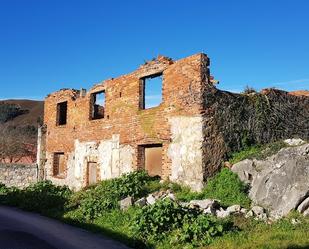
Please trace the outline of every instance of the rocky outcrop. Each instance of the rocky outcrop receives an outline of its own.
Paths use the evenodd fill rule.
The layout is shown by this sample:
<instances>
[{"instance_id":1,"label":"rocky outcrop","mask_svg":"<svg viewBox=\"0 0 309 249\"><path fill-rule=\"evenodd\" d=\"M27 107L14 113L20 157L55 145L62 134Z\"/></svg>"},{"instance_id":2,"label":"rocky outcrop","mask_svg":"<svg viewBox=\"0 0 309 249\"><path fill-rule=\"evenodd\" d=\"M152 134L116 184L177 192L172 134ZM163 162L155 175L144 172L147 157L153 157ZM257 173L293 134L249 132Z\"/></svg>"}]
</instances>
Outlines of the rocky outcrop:
<instances>
[{"instance_id":1,"label":"rocky outcrop","mask_svg":"<svg viewBox=\"0 0 309 249\"><path fill-rule=\"evenodd\" d=\"M235 164L232 167L232 171L238 174L241 180L245 181L251 185L249 195L253 202L268 209L271 217L278 218L288 214L292 210L296 209L305 214L309 213L309 203L308 199L309 195L309 143L306 143L300 146L295 146L281 149L278 153L264 160L245 160Z\"/></svg>"}]
</instances>

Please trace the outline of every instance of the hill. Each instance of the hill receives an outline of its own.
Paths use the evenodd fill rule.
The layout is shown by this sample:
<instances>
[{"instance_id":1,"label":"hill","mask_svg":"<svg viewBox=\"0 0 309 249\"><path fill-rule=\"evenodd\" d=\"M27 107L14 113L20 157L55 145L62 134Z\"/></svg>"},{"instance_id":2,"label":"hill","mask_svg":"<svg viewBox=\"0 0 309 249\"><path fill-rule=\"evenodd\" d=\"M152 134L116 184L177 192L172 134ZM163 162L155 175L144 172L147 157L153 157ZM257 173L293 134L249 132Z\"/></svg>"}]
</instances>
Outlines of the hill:
<instances>
[{"instance_id":1,"label":"hill","mask_svg":"<svg viewBox=\"0 0 309 249\"><path fill-rule=\"evenodd\" d=\"M40 101L21 99L23 100L8 99L10 100L4 100L0 102L1 103L11 104L19 106L22 111L22 112L11 120L7 121L6 124L12 126L20 127L21 126L26 126L28 125L37 127L38 118L39 119L43 120L44 106L44 101Z\"/></svg>"},{"instance_id":2,"label":"hill","mask_svg":"<svg viewBox=\"0 0 309 249\"><path fill-rule=\"evenodd\" d=\"M297 96L309 96L309 91L307 90L297 90L299 91L295 91L289 92L289 94Z\"/></svg>"}]
</instances>

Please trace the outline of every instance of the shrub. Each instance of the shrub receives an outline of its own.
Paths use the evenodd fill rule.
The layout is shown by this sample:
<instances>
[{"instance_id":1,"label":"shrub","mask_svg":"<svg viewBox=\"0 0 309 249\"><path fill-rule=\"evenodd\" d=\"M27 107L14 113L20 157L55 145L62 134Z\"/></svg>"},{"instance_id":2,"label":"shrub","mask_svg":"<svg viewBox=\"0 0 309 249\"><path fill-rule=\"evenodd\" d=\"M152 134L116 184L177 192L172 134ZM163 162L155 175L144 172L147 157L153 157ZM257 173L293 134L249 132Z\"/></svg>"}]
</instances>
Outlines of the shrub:
<instances>
[{"instance_id":1,"label":"shrub","mask_svg":"<svg viewBox=\"0 0 309 249\"><path fill-rule=\"evenodd\" d=\"M63 210L65 202L66 202L72 193L67 186L57 186L53 185L51 181L42 181L29 186L22 190L12 187L7 189L5 196L2 196L1 202L8 205L15 206L19 207L26 210L39 212L41 213L45 213L51 210Z\"/></svg>"},{"instance_id":2,"label":"shrub","mask_svg":"<svg viewBox=\"0 0 309 249\"><path fill-rule=\"evenodd\" d=\"M115 188L119 194L120 198L123 198L129 196L135 197L139 197L145 194L145 187L147 182L151 180L151 178L147 173L147 172L143 170L138 170L140 171L135 171L131 173L122 175L120 178L114 180L115 182Z\"/></svg>"},{"instance_id":3,"label":"shrub","mask_svg":"<svg viewBox=\"0 0 309 249\"><path fill-rule=\"evenodd\" d=\"M128 196L132 197L137 198L147 193L146 186L147 182L151 180L151 179L145 171L136 171L131 173L122 175L120 178L117 178L100 182L96 187L87 189L85 195L82 195L81 200L76 199L75 201L79 202L80 209L87 219L95 218L101 216L107 210L115 208L118 208L118 201Z\"/></svg>"},{"instance_id":4,"label":"shrub","mask_svg":"<svg viewBox=\"0 0 309 249\"><path fill-rule=\"evenodd\" d=\"M207 198L212 198L221 200L222 205L228 206L230 205L239 204L245 207L249 207L251 202L251 201L247 194L249 189L248 190L248 185L244 184L235 173L230 170L224 167L219 173L209 180L203 190L203 196Z\"/></svg>"},{"instance_id":5,"label":"shrub","mask_svg":"<svg viewBox=\"0 0 309 249\"><path fill-rule=\"evenodd\" d=\"M118 205L117 201L118 201L120 197L118 191L116 187L116 179L112 180L108 180L100 182L95 188L90 188L85 191L85 195L83 197L80 201L80 209L84 216L88 219L95 218L101 216L104 211L109 209L116 208Z\"/></svg>"},{"instance_id":6,"label":"shrub","mask_svg":"<svg viewBox=\"0 0 309 249\"><path fill-rule=\"evenodd\" d=\"M194 241L198 244L205 244L209 242L211 237L216 236L223 232L224 225L223 227L216 218L202 214L200 210L191 208L184 208L177 203L167 198L168 199L157 201L154 205L146 206L139 210L134 217L131 224L132 229L136 237L146 241L161 240L172 232L177 238L178 242L190 242Z\"/></svg>"},{"instance_id":7,"label":"shrub","mask_svg":"<svg viewBox=\"0 0 309 249\"><path fill-rule=\"evenodd\" d=\"M193 219L188 219L186 216L185 218L178 237L178 240L183 243L189 243L194 246L199 246L209 244L212 240L213 237L217 236L222 234L224 227L219 220L212 216L208 216L201 214Z\"/></svg>"}]
</instances>

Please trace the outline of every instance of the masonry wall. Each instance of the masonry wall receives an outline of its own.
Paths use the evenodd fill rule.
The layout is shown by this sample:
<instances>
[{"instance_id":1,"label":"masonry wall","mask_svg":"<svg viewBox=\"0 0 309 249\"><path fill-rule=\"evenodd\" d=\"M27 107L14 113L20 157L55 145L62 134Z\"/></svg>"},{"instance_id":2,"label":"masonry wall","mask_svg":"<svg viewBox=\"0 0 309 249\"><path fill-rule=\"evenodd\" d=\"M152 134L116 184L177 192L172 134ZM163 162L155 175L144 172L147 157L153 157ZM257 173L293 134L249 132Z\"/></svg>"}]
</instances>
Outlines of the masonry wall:
<instances>
[{"instance_id":1,"label":"masonry wall","mask_svg":"<svg viewBox=\"0 0 309 249\"><path fill-rule=\"evenodd\" d=\"M9 187L14 186L14 187L23 188L28 186L32 183L38 182L37 181L37 166L34 164L29 165L17 164L0 164L0 183L2 183Z\"/></svg>"},{"instance_id":2,"label":"masonry wall","mask_svg":"<svg viewBox=\"0 0 309 249\"><path fill-rule=\"evenodd\" d=\"M47 128L46 133L46 155L45 172L46 178L50 179L59 184L66 184L77 189L86 185L87 167L87 162L95 162L99 164L100 179L106 179L118 176L123 173L142 168L143 164L139 154L139 147L145 145L162 144L162 179L172 178L173 180L185 183L196 189L201 187L203 177L201 173L204 166L203 147L203 93L205 85L209 84L209 73L207 67L209 63L207 56L203 54L197 54L174 62L168 58L160 56L155 60L145 63L132 73L114 79L110 79L96 85L86 93L77 90L63 89L50 95L45 99L44 122ZM163 73L163 100L160 106L144 110L140 109L141 97L141 78L158 73ZM106 98L105 107L105 118L96 120L90 120L91 94L104 90ZM64 152L67 166L65 177L58 178L53 175L53 156L54 152ZM56 126L57 104L66 100L68 104L67 125ZM194 126L194 131L189 130ZM181 156L176 155L179 151Z\"/></svg>"}]
</instances>

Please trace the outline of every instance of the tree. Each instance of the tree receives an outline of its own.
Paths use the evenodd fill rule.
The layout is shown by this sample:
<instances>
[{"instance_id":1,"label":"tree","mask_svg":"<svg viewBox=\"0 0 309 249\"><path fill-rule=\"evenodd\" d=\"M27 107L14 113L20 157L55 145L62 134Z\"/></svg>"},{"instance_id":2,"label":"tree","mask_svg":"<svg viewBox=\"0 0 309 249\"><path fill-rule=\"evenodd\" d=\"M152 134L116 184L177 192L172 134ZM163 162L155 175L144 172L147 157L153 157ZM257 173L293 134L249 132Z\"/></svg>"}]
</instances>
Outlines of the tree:
<instances>
[{"instance_id":1,"label":"tree","mask_svg":"<svg viewBox=\"0 0 309 249\"><path fill-rule=\"evenodd\" d=\"M29 126L21 127L17 127L1 125L0 128L0 162L4 162L15 163L19 162L21 159L27 157L34 161L36 156L36 131L35 127Z\"/></svg>"}]
</instances>

